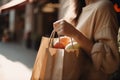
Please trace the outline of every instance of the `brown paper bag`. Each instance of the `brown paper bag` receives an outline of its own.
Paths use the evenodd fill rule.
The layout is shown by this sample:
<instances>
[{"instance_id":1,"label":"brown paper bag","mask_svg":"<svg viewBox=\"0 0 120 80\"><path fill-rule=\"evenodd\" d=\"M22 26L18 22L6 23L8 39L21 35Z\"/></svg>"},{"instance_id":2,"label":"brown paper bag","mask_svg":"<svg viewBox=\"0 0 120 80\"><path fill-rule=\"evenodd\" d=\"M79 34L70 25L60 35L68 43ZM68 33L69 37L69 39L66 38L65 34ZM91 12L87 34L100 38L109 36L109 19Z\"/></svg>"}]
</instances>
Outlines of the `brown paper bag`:
<instances>
[{"instance_id":1,"label":"brown paper bag","mask_svg":"<svg viewBox=\"0 0 120 80\"><path fill-rule=\"evenodd\" d=\"M42 66L44 68L42 72L44 73L42 74L44 75L40 76L40 80L79 80L80 78L80 76L82 73L83 66L81 64L81 59L82 59L81 55L80 55L78 50L67 50L67 51L63 49L47 48L46 51L46 55L47 53L45 61L46 64Z\"/></svg>"},{"instance_id":2,"label":"brown paper bag","mask_svg":"<svg viewBox=\"0 0 120 80\"><path fill-rule=\"evenodd\" d=\"M83 73L85 65L85 61L84 54L82 54L81 50L77 49L73 49L67 50L63 49L59 49L48 47L51 45L49 44L51 41L51 37L50 39L45 37L42 37L41 43L36 59L33 69L32 74L31 80L79 80L82 73Z\"/></svg>"},{"instance_id":3,"label":"brown paper bag","mask_svg":"<svg viewBox=\"0 0 120 80\"><path fill-rule=\"evenodd\" d=\"M43 59L44 61L45 51L46 53L46 48L48 48L49 38L47 37L42 37L40 47L37 54L35 62L33 68L32 73L31 80L41 80L39 79L41 74L40 73L40 72L42 68L42 66L44 62Z\"/></svg>"}]
</instances>

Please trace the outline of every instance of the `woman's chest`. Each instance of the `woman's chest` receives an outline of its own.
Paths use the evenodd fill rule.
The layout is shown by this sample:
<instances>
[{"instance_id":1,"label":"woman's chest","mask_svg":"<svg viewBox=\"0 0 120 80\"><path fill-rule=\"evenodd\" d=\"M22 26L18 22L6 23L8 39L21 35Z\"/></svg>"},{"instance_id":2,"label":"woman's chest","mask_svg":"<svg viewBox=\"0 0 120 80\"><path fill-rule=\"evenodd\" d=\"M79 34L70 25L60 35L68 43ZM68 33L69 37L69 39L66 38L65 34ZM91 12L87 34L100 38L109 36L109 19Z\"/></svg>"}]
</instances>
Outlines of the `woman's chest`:
<instances>
[{"instance_id":1,"label":"woman's chest","mask_svg":"<svg viewBox=\"0 0 120 80\"><path fill-rule=\"evenodd\" d=\"M92 11L85 11L87 12L83 12L80 17L78 21L78 23L76 27L83 35L90 39L92 39L93 34L94 30L95 18L95 13Z\"/></svg>"}]
</instances>

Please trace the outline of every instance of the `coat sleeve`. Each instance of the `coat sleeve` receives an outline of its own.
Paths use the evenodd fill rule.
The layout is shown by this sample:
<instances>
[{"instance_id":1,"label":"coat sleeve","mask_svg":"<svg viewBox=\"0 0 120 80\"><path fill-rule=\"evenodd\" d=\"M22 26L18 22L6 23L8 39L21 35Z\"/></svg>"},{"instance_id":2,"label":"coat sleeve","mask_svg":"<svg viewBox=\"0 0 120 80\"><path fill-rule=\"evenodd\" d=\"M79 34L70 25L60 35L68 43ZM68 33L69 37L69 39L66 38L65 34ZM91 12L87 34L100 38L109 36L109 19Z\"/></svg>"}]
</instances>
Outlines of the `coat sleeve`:
<instances>
[{"instance_id":1,"label":"coat sleeve","mask_svg":"<svg viewBox=\"0 0 120 80\"><path fill-rule=\"evenodd\" d=\"M110 74L108 73L112 73L114 72L118 69L119 63L119 54L117 42L118 28L118 27L114 11L111 10L113 10L111 6L105 5L104 8L102 7L99 9L98 10L96 14L96 20L94 32L94 38L95 42L92 48L91 53L91 57L94 65L97 70L102 70L104 72Z\"/></svg>"}]
</instances>

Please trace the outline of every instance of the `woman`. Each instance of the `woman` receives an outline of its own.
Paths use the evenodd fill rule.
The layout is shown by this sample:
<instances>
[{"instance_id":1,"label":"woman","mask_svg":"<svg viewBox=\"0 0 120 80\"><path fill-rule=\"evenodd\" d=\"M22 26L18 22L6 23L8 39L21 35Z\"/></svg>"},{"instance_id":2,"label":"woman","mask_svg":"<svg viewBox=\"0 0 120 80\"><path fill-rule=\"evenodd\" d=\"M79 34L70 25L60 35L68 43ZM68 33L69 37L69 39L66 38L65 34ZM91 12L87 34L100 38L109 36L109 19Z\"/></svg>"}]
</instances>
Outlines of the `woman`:
<instances>
[{"instance_id":1,"label":"woman","mask_svg":"<svg viewBox=\"0 0 120 80\"><path fill-rule=\"evenodd\" d=\"M79 80L108 80L110 74L111 74L117 70L119 65L119 56L117 42L118 29L118 25L115 13L113 7L112 3L108 0L71 0L71 3L70 10L67 12L70 13L70 17L69 14L66 15L68 16L63 19L59 20L55 22L54 21L53 27L54 25L54 29L58 34L59 35L65 35L71 37L75 40L81 45L81 49L84 50L84 54L88 54L87 55L89 58L88 64L86 65L85 65L83 74L80 77L82 78ZM87 61L87 57L85 60ZM70 11L71 9L71 13ZM72 14L73 12L73 16Z\"/></svg>"}]
</instances>

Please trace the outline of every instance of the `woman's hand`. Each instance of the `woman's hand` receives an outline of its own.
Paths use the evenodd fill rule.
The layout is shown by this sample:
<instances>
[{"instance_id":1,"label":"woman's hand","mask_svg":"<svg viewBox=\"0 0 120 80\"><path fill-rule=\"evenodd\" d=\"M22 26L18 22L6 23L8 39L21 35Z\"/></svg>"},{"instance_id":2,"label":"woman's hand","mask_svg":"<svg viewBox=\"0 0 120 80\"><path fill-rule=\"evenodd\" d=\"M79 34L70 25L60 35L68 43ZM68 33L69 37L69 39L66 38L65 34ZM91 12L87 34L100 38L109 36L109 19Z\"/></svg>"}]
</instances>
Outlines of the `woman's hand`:
<instances>
[{"instance_id":1,"label":"woman's hand","mask_svg":"<svg viewBox=\"0 0 120 80\"><path fill-rule=\"evenodd\" d=\"M85 50L88 54L90 57L90 53L92 49L93 43L94 42L92 42L87 38L79 31L69 23L64 20L60 20L55 22L54 21L53 27L54 25L54 29L58 34L59 35L64 35L74 38L81 46L81 48Z\"/></svg>"},{"instance_id":2,"label":"woman's hand","mask_svg":"<svg viewBox=\"0 0 120 80\"><path fill-rule=\"evenodd\" d=\"M69 23L62 19L63 20L59 20L53 23L54 30L56 31L58 35L65 35L71 37L73 37L76 31L75 27L74 27Z\"/></svg>"}]
</instances>

